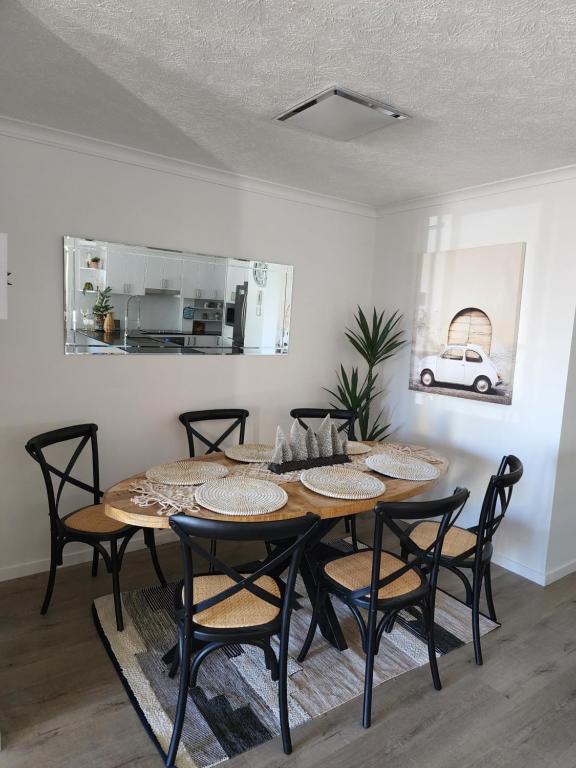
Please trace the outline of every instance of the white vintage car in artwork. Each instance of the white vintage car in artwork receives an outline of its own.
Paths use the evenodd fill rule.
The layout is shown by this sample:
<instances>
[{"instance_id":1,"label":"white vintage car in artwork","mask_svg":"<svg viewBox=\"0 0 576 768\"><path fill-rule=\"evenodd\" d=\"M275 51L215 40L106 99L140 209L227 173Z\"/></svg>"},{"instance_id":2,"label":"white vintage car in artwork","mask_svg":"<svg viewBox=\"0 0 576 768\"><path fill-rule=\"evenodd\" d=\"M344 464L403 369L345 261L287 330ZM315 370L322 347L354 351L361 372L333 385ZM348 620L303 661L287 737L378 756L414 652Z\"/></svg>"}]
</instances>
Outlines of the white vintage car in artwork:
<instances>
[{"instance_id":1,"label":"white vintage car in artwork","mask_svg":"<svg viewBox=\"0 0 576 768\"><path fill-rule=\"evenodd\" d=\"M488 394L492 388L502 386L503 382L499 372L493 362L480 346L473 344L463 344L459 345L448 345L440 355L426 357L421 360L419 366L419 374L421 383L428 388L436 383L472 387L478 394Z\"/></svg>"}]
</instances>

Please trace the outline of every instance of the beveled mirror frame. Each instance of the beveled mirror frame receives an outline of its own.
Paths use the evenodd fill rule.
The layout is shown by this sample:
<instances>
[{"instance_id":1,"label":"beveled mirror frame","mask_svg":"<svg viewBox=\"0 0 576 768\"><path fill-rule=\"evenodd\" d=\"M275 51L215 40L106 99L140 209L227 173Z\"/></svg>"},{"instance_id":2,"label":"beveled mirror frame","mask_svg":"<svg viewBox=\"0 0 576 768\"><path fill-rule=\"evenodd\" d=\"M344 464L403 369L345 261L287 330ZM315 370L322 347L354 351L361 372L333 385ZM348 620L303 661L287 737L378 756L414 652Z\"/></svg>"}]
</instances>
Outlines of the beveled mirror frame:
<instances>
[{"instance_id":1,"label":"beveled mirror frame","mask_svg":"<svg viewBox=\"0 0 576 768\"><path fill-rule=\"evenodd\" d=\"M184 251L118 243L68 235L64 239L65 354L141 354L219 354L277 355L288 353L293 279L293 266L266 261L241 259Z\"/></svg>"}]
</instances>

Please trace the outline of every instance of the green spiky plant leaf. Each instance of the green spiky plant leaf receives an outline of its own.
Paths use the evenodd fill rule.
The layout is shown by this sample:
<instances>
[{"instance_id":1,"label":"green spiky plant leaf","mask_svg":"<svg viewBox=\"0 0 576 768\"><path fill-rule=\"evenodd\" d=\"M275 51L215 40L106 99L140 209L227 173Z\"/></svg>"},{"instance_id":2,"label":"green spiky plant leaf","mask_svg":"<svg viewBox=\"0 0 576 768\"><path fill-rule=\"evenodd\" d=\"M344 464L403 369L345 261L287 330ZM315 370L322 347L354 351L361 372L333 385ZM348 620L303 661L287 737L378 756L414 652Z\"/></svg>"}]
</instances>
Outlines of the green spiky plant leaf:
<instances>
[{"instance_id":1,"label":"green spiky plant leaf","mask_svg":"<svg viewBox=\"0 0 576 768\"><path fill-rule=\"evenodd\" d=\"M362 309L358 305L358 314L354 316L359 329L346 329L345 335L367 363L369 370L393 356L396 351L406 343L402 338L404 331L399 326L403 316L396 311L384 322L385 311L378 314L374 307L371 327Z\"/></svg>"},{"instance_id":2,"label":"green spiky plant leaf","mask_svg":"<svg viewBox=\"0 0 576 768\"><path fill-rule=\"evenodd\" d=\"M389 433L390 424L382 424L384 409L380 410L376 417L371 418L371 406L384 392L377 387L378 373L373 369L391 357L406 343L403 329L400 325L403 317L397 310L385 321L385 311L378 313L374 307L370 323L360 306L355 316L356 328L347 328L344 334L366 362L367 370L365 377L361 378L358 368L353 368L349 376L342 364L337 375L337 385L335 390L325 390L334 398L331 407L343 407L358 413L358 425L361 440L383 440Z\"/></svg>"},{"instance_id":3,"label":"green spiky plant leaf","mask_svg":"<svg viewBox=\"0 0 576 768\"><path fill-rule=\"evenodd\" d=\"M360 380L358 368L353 368L349 376L342 364L340 370L337 374L337 381L336 390L325 389L334 398L336 402L331 404L332 407L339 407L342 405L349 410L352 410L358 413L362 411L366 402L368 395L366 378L362 383Z\"/></svg>"}]
</instances>

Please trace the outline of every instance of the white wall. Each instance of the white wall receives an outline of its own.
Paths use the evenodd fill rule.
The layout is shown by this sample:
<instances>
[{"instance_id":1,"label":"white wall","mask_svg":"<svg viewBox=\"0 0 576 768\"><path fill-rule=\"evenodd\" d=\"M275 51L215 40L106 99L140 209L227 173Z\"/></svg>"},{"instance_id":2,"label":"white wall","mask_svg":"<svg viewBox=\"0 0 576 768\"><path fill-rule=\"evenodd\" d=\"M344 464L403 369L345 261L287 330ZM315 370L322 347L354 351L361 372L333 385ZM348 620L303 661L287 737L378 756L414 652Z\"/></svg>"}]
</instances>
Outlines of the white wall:
<instances>
[{"instance_id":1,"label":"white wall","mask_svg":"<svg viewBox=\"0 0 576 768\"><path fill-rule=\"evenodd\" d=\"M576 524L568 486L574 458L576 439L573 414L567 422L572 432L560 443L576 298L576 262L574 258L576 181L561 175L511 182L417 203L383 213L377 237L374 290L377 305L403 311L411 334L418 253L523 241L527 243L513 403L506 406L409 391L409 349L387 368L390 378L388 402L393 409L393 421L402 436L440 447L452 462L445 489L460 484L470 487L473 495L465 517L467 524L475 523L489 474L496 470L502 454L515 453L524 461L525 475L514 496L512 507L496 541L496 561L542 584L576 568L575 542ZM561 448L565 484L553 510L557 463ZM576 411L572 396L570 414Z\"/></svg>"},{"instance_id":2,"label":"white wall","mask_svg":"<svg viewBox=\"0 0 576 768\"><path fill-rule=\"evenodd\" d=\"M547 561L547 572L549 582L574 571L576 531L575 473L576 463L576 325L572 337L572 343L560 447L554 500L551 523Z\"/></svg>"},{"instance_id":3,"label":"white wall","mask_svg":"<svg viewBox=\"0 0 576 768\"><path fill-rule=\"evenodd\" d=\"M269 185L265 191L246 191L223 182L206 183L176 170L169 172L0 135L0 232L8 233L9 267L14 274L7 320L0 322L0 579L45 569L49 552L48 518L40 471L23 449L28 437L62 425L91 421L99 423L103 487L151 465L186 455L185 434L176 417L179 412L193 408L237 406L250 409L247 440L269 440L278 422L288 425L290 407L324 403L322 387L333 383L335 367L349 353L342 333L357 303L371 301L371 284L365 277L372 272L376 221L371 210L349 206ZM113 241L179 249L295 265L290 354L277 357L205 356L165 357L149 356L64 357L63 348L63 270L62 235L82 235Z\"/></svg>"},{"instance_id":4,"label":"white wall","mask_svg":"<svg viewBox=\"0 0 576 768\"><path fill-rule=\"evenodd\" d=\"M402 309L411 328L417 255L425 251L524 241L527 248L513 404L504 406L408 391L409 350L385 368L393 421L400 437L432 444L452 459L445 489L464 483L474 492L466 520L474 523L487 480L504 453L515 452L524 460L525 474L506 522L498 536L496 558L501 564L542 584L575 569L573 546L576 534L571 485L576 447L576 351L569 369L576 296L573 289L576 271L574 258L576 180L569 171L509 182L388 210L377 223L369 209L289 189L204 170L67 137L60 138L28 128L28 140L11 137L0 120L0 232L8 232L8 267L13 273L8 320L0 321L0 580L47 568L49 523L39 469L23 450L29 436L65 424L95 420L100 426L103 487L154 463L186 455L185 438L175 415L192 407L244 406L251 410L247 439L268 440L278 422L288 425L288 410L295 405L324 403L322 387L333 382L337 363L354 359L341 333L358 304ZM290 353L284 357L65 357L63 353L63 274L62 235L70 234L295 265ZM69 548L69 561L84 558L84 551Z\"/></svg>"}]
</instances>

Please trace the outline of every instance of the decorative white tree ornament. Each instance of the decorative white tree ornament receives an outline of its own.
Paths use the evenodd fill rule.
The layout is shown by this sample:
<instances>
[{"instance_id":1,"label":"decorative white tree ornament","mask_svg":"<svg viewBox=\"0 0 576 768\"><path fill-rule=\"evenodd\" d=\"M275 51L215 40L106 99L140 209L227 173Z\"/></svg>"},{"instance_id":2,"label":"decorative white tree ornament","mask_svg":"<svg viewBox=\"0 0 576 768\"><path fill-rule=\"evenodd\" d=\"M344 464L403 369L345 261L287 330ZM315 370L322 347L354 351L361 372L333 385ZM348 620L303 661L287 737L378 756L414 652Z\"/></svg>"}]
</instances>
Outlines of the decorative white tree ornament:
<instances>
[{"instance_id":1,"label":"decorative white tree ornament","mask_svg":"<svg viewBox=\"0 0 576 768\"><path fill-rule=\"evenodd\" d=\"M333 422L331 426L332 451L332 455L342 455L342 442L336 426Z\"/></svg>"},{"instance_id":2,"label":"decorative white tree ornament","mask_svg":"<svg viewBox=\"0 0 576 768\"><path fill-rule=\"evenodd\" d=\"M320 455L319 450L318 441L316 435L310 426L306 431L306 440L307 452L308 458L313 459L319 458Z\"/></svg>"},{"instance_id":3,"label":"decorative white tree ornament","mask_svg":"<svg viewBox=\"0 0 576 768\"><path fill-rule=\"evenodd\" d=\"M347 436L338 432L337 428L328 414L321 423L317 433L310 427L305 427L297 419L292 423L288 440L280 427L277 428L275 445L271 462L268 466L269 470L277 474L281 474L297 470L336 464L343 464L350 461L347 452Z\"/></svg>"},{"instance_id":4,"label":"decorative white tree ornament","mask_svg":"<svg viewBox=\"0 0 576 768\"><path fill-rule=\"evenodd\" d=\"M306 441L307 433L298 420L295 419L291 427L289 444L292 452L292 460L303 460L308 458L308 454Z\"/></svg>"},{"instance_id":5,"label":"decorative white tree ornament","mask_svg":"<svg viewBox=\"0 0 576 768\"><path fill-rule=\"evenodd\" d=\"M328 414L321 423L317 433L317 438L320 457L328 457L333 455L332 432L332 426L330 417Z\"/></svg>"},{"instance_id":6,"label":"decorative white tree ornament","mask_svg":"<svg viewBox=\"0 0 576 768\"><path fill-rule=\"evenodd\" d=\"M277 429L275 441L275 445L272 458L272 463L280 464L285 461L284 457L286 450L287 445L285 436L280 426L278 426Z\"/></svg>"},{"instance_id":7,"label":"decorative white tree ornament","mask_svg":"<svg viewBox=\"0 0 576 768\"><path fill-rule=\"evenodd\" d=\"M273 464L281 464L283 455L282 444L277 442L274 449L272 456L272 460L271 460Z\"/></svg>"},{"instance_id":8,"label":"decorative white tree ornament","mask_svg":"<svg viewBox=\"0 0 576 768\"><path fill-rule=\"evenodd\" d=\"M292 450L286 438L282 442L282 461L287 462L292 461L293 457Z\"/></svg>"}]
</instances>

